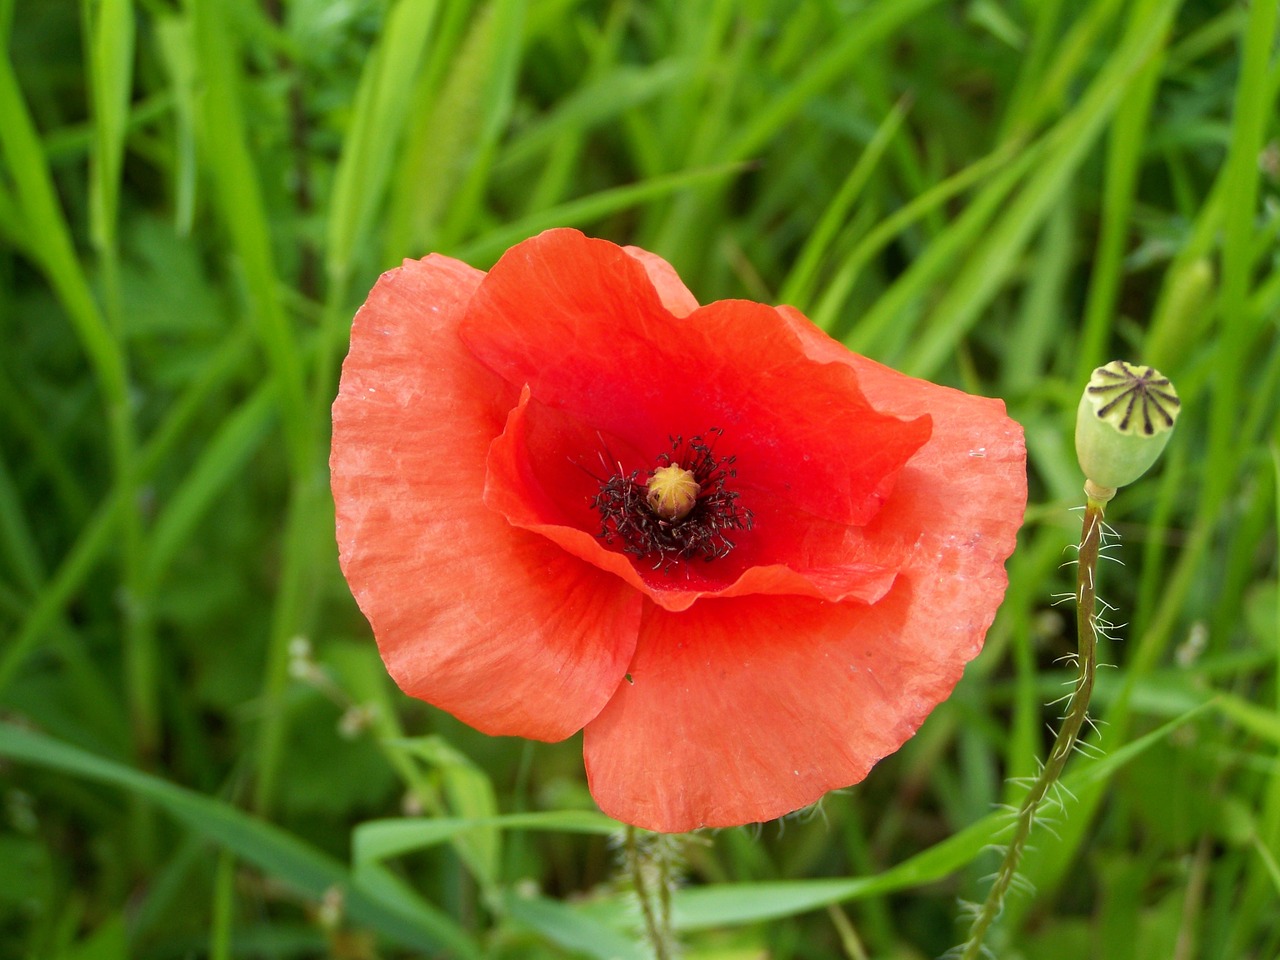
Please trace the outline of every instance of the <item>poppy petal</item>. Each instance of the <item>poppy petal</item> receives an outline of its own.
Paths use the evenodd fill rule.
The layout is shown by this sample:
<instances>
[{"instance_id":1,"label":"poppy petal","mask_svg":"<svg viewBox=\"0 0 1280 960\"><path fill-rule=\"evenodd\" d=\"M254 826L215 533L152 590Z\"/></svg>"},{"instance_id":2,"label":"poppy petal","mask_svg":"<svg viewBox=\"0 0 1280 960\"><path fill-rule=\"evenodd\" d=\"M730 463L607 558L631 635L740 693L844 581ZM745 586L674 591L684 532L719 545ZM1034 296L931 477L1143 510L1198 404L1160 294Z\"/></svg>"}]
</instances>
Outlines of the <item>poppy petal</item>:
<instances>
[{"instance_id":1,"label":"poppy petal","mask_svg":"<svg viewBox=\"0 0 1280 960\"><path fill-rule=\"evenodd\" d=\"M850 351L823 333L798 311L784 306L779 312L801 338L807 353L818 361L845 363L856 371L863 391L878 408L905 418L927 411L934 421L934 434L896 479L893 509L884 510L864 532L883 563L935 571L938 576L975 576L987 583L997 605L1007 585L1002 563L1013 551L1027 501L1026 452L1023 428L1007 416L1002 400L976 396L909 376ZM993 564L1000 564L993 579L986 579L984 571Z\"/></svg>"},{"instance_id":2,"label":"poppy petal","mask_svg":"<svg viewBox=\"0 0 1280 960\"><path fill-rule=\"evenodd\" d=\"M804 514L855 525L866 523L880 508L898 470L930 436L928 414L906 421L879 413L866 400L849 365L813 361L775 308L743 301L724 301L699 308L681 320L667 311L643 264L617 247L570 230L552 230L510 249L492 270L473 298L460 332L477 359L513 385L529 385L534 399L590 423L653 457L668 449L670 436L692 437L717 427L723 431L719 449L736 456L739 488L760 490L762 498L782 499Z\"/></svg>"},{"instance_id":3,"label":"poppy petal","mask_svg":"<svg viewBox=\"0 0 1280 960\"><path fill-rule=\"evenodd\" d=\"M542 537L517 529L482 503L486 450L518 396L515 390L477 363L457 338L457 325L484 274L454 260L434 255L383 275L356 317L333 416L331 467L341 565L360 607L370 621L389 672L407 693L435 704L482 731L556 741L573 733L600 710L623 675L636 639L643 599L619 580L570 555Z\"/></svg>"},{"instance_id":4,"label":"poppy petal","mask_svg":"<svg viewBox=\"0 0 1280 960\"><path fill-rule=\"evenodd\" d=\"M621 248L630 256L639 261L644 268L663 305L674 316L681 319L700 307L698 301L681 280L676 270L662 257L636 246L626 246Z\"/></svg>"},{"instance_id":5,"label":"poppy petal","mask_svg":"<svg viewBox=\"0 0 1280 960\"><path fill-rule=\"evenodd\" d=\"M762 523L752 530L734 534L740 546L728 557L712 563L688 563L674 572L638 562L600 539L598 517L588 505L600 482L573 456L592 441L612 447L618 442L592 435L592 428L533 400L527 386L507 419L506 428L490 447L484 497L487 505L507 517L513 525L543 535L574 555L619 577L666 610L682 611L702 597L772 594L810 596L835 601L851 598L873 603L886 593L896 576L894 569L872 562L856 531L812 517L801 521L776 510L762 514Z\"/></svg>"},{"instance_id":6,"label":"poppy petal","mask_svg":"<svg viewBox=\"0 0 1280 960\"><path fill-rule=\"evenodd\" d=\"M919 381L847 352L793 311L782 310L814 359L853 366L869 399L879 408L905 417L927 410L933 418L934 434L897 477L892 497L863 532L867 549L900 572L887 596L871 605L757 597L707 602L677 617L660 610L647 614L629 676L605 710L585 730L584 749L591 788L602 809L616 818L665 832L770 819L816 800L823 792L860 781L877 760L897 749L959 680L965 663L977 654L1008 584L1003 564L1012 551L1026 502L1025 450L1021 428L1004 415L1003 404Z\"/></svg>"},{"instance_id":7,"label":"poppy petal","mask_svg":"<svg viewBox=\"0 0 1280 960\"><path fill-rule=\"evenodd\" d=\"M584 754L590 789L601 809L614 818L652 830L672 832L769 820L814 802L827 791L861 781L876 761L900 747L958 680L965 661L976 652L987 624L970 622L965 612L942 602L954 593L952 586L937 580L921 589L899 582L879 604L827 604L811 600L756 597L702 603L679 616L656 610L646 616L628 678L602 712L585 727Z\"/></svg>"}]
</instances>

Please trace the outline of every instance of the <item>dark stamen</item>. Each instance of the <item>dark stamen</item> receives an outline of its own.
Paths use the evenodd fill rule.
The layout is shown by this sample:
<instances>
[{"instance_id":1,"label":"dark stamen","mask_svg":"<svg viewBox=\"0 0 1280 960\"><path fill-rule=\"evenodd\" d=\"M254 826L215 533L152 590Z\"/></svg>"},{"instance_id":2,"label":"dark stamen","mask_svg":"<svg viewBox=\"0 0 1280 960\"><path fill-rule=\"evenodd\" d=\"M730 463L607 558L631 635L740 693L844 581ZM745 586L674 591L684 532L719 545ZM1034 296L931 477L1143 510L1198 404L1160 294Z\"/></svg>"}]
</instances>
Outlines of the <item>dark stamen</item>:
<instances>
[{"instance_id":1,"label":"dark stamen","mask_svg":"<svg viewBox=\"0 0 1280 960\"><path fill-rule=\"evenodd\" d=\"M709 444L700 434L685 442L682 437L671 437L672 451L658 456L655 469L674 465L691 472L700 489L695 503L686 515L676 520L663 517L649 505L647 484L650 474L639 469L624 475L622 465L614 461L617 472L601 482L599 492L591 502L601 516L601 527L598 536L607 543L620 542L624 551L640 558L654 560L654 568L672 569L678 561L699 558L709 561L727 556L736 544L727 535L734 530L751 530L752 512L738 505L738 492L727 488L728 481L736 476L733 456L721 458L714 453L714 442L723 433L718 427L706 431L713 438Z\"/></svg>"}]
</instances>

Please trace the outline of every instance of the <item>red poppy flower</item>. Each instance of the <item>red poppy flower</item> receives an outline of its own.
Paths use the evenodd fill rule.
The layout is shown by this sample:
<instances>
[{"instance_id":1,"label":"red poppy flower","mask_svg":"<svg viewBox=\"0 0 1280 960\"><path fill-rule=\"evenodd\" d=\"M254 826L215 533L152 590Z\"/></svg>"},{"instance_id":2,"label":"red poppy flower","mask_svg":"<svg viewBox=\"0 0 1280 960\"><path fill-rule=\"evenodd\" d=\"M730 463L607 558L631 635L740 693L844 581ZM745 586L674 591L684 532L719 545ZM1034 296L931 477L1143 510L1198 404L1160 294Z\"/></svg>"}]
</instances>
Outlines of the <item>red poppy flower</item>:
<instances>
[{"instance_id":1,"label":"red poppy flower","mask_svg":"<svg viewBox=\"0 0 1280 960\"><path fill-rule=\"evenodd\" d=\"M511 248L488 274L436 254L384 274L357 315L333 416L332 476L342 568L401 688L488 733L558 741L583 728L587 780L602 810L620 820L663 832L774 819L863 778L876 761L897 749L948 694L978 650L1008 583L1004 570L1026 502L1024 437L999 403L907 377L847 351L790 308L730 300L700 307L666 262L645 252L555 229Z\"/></svg>"}]
</instances>

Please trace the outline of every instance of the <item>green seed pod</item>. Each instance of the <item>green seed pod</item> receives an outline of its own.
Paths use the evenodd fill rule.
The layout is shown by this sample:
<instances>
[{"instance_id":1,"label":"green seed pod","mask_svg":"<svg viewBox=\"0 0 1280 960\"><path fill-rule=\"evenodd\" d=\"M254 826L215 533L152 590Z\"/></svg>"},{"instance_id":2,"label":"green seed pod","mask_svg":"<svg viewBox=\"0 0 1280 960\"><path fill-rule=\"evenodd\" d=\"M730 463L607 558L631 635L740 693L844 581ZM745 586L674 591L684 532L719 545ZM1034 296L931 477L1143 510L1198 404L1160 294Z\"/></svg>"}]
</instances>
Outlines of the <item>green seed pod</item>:
<instances>
[{"instance_id":1,"label":"green seed pod","mask_svg":"<svg viewBox=\"0 0 1280 960\"><path fill-rule=\"evenodd\" d=\"M1131 483L1145 473L1161 454L1168 440L1180 409L1180 402L1172 383L1153 368L1115 361L1095 369L1078 406L1076 429L1076 447L1079 463L1092 489L1090 495L1104 500L1113 495L1115 489Z\"/></svg>"}]
</instances>

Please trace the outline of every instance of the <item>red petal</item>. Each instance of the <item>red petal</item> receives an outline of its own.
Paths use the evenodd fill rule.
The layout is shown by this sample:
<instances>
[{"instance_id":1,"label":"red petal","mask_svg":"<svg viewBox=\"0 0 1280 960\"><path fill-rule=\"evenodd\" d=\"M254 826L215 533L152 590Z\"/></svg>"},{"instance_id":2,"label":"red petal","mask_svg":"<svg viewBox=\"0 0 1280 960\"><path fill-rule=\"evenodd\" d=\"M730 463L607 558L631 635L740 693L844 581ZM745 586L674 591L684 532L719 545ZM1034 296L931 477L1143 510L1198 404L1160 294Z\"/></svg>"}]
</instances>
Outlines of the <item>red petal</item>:
<instances>
[{"instance_id":1,"label":"red petal","mask_svg":"<svg viewBox=\"0 0 1280 960\"><path fill-rule=\"evenodd\" d=\"M598 537L599 518L589 504L600 485L596 475L611 468L606 462L582 462L582 450L607 448L618 457L629 453L618 438L606 437L585 424L533 400L526 386L501 435L490 447L484 502L516 526L543 535L570 553L620 577L668 611L685 610L701 597L750 595L755 593L811 596L830 600L857 599L870 603L881 598L893 582L895 571L869 559L859 532L825 520L788 514L766 499L759 505L761 511L754 529L734 532L735 550L713 563L690 562L672 571L636 562Z\"/></svg>"},{"instance_id":2,"label":"red petal","mask_svg":"<svg viewBox=\"0 0 1280 960\"><path fill-rule=\"evenodd\" d=\"M876 605L832 604L797 598L755 597L702 603L679 616L655 610L645 620L629 677L599 716L587 725L583 748L591 791L603 811L621 821L664 832L681 832L704 826L729 826L771 819L814 802L827 791L860 781L877 760L899 748L959 679L965 661L976 653L990 618L974 620L963 604L948 603L957 586L935 579L915 587L899 583Z\"/></svg>"},{"instance_id":3,"label":"red petal","mask_svg":"<svg viewBox=\"0 0 1280 960\"><path fill-rule=\"evenodd\" d=\"M1002 562L1012 553L1027 501L1026 452L1022 427L1006 415L1003 401L973 395L905 375L852 352L823 333L797 311L786 306L779 311L804 342L805 352L818 361L842 362L853 368L868 399L884 412L907 418L927 412L933 419L934 433L898 476L891 503L864 532L877 546L878 557L892 565L909 565L947 575L979 578L988 584L993 604L998 604L1007 584Z\"/></svg>"},{"instance_id":4,"label":"red petal","mask_svg":"<svg viewBox=\"0 0 1280 960\"><path fill-rule=\"evenodd\" d=\"M406 692L440 706L481 731L553 740L569 736L597 713L616 687L634 648L642 598L617 579L569 555L544 538L515 529L482 503L487 446L502 430L506 413L516 401L515 391L476 362L457 338L457 324L484 275L457 261L435 255L383 275L356 317L333 416L332 476L341 564L354 594L372 626L389 671Z\"/></svg>"},{"instance_id":5,"label":"red petal","mask_svg":"<svg viewBox=\"0 0 1280 960\"><path fill-rule=\"evenodd\" d=\"M800 512L853 525L867 522L880 507L895 474L930 434L927 415L907 423L878 413L865 400L848 365L812 362L776 309L743 301L726 301L702 307L680 320L667 310L641 262L614 245L567 230L551 230L509 250L481 285L462 324L462 337L480 361L515 386L529 384L533 398L627 442L652 457L669 449L670 435L697 436L716 426L724 430L718 449L735 454L743 505L754 510L749 496L781 499Z\"/></svg>"},{"instance_id":6,"label":"red petal","mask_svg":"<svg viewBox=\"0 0 1280 960\"><path fill-rule=\"evenodd\" d=\"M892 496L865 531L865 550L901 570L890 592L876 604L822 604L802 599L761 597L705 602L678 616L655 610L645 620L627 683L586 730L584 747L591 790L605 813L650 829L677 831L770 819L812 802L828 790L858 782L877 760L900 747L958 680L967 661L977 654L1008 583L1002 564L1012 551L1026 502L1025 451L1020 427L1004 415L1003 405L904 376L846 351L791 310L782 311L814 360L850 365L876 408L907 417L927 412L935 425L929 441L899 474Z\"/></svg>"},{"instance_id":7,"label":"red petal","mask_svg":"<svg viewBox=\"0 0 1280 960\"><path fill-rule=\"evenodd\" d=\"M636 246L622 247L623 251L641 263L647 274L664 307L677 318L683 318L698 308L699 304L697 300L680 279L676 270L664 259L655 254Z\"/></svg>"}]
</instances>

